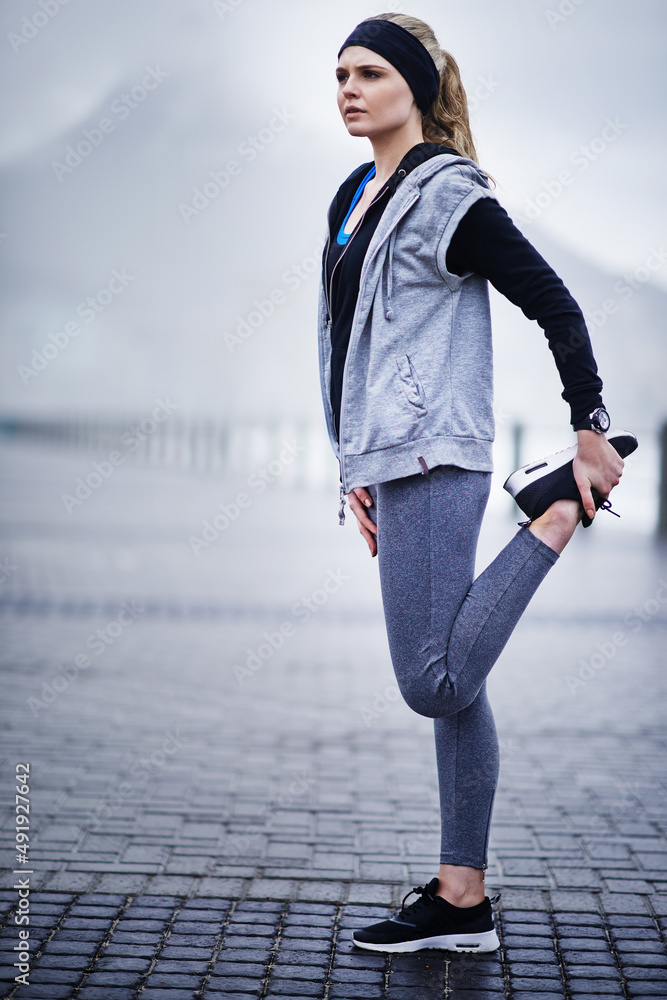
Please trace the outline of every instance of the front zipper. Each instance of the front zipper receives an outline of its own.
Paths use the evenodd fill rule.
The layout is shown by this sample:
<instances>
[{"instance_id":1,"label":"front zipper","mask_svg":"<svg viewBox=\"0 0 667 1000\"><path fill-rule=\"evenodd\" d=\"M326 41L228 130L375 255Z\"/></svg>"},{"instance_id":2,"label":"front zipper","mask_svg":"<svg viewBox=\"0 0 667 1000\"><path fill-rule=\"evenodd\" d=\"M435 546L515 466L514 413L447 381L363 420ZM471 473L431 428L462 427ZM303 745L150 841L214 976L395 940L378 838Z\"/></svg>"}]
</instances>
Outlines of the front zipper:
<instances>
[{"instance_id":1,"label":"front zipper","mask_svg":"<svg viewBox=\"0 0 667 1000\"><path fill-rule=\"evenodd\" d=\"M344 450L342 445L343 433L343 417L345 410L346 386L346 376L353 343L354 324L357 309L353 318L352 328L344 365L341 398L339 428L339 456L341 480L341 488L343 492L345 484L344 461ZM360 277L357 305L361 296L364 279L374 258L385 242L391 235L395 228L420 195L419 190L414 190L411 198L403 208L389 230L375 248L370 257L367 256L364 260ZM341 523L339 512L339 523Z\"/></svg>"},{"instance_id":2,"label":"front zipper","mask_svg":"<svg viewBox=\"0 0 667 1000\"><path fill-rule=\"evenodd\" d=\"M365 215L370 208L382 195L386 186L386 182L368 206L350 234L343 250L340 256L336 262L332 271L329 283L329 292L328 297L324 294L327 299L327 314L329 319L331 319L331 304L333 284L333 280L336 268L342 259L352 239L363 222ZM325 252L325 262L331 240L331 234L329 231L327 242L327 246ZM325 292L326 294L326 280L325 282ZM326 266L325 268L325 278L326 276Z\"/></svg>"},{"instance_id":3,"label":"front zipper","mask_svg":"<svg viewBox=\"0 0 667 1000\"><path fill-rule=\"evenodd\" d=\"M345 509L346 501L345 494L343 489L342 480L339 491L339 510L338 514L339 520L339 525L343 526L345 522Z\"/></svg>"},{"instance_id":4,"label":"front zipper","mask_svg":"<svg viewBox=\"0 0 667 1000\"><path fill-rule=\"evenodd\" d=\"M352 239L362 224L366 213L372 206L384 193L385 185L383 187L367 207L351 233L340 256L334 265L328 285L328 296L327 292L326 271L326 261L331 241L331 226L328 234L323 263L324 274L325 300L327 308L327 332L328 342L330 346L332 324L331 307L333 283L336 268L343 258ZM341 475L341 482L339 494L339 505L338 518L340 527L345 525L345 508L346 502L342 479L342 450L340 444L340 422L339 424L339 453L341 457L340 471ZM341 416L342 414L342 397L341 399Z\"/></svg>"}]
</instances>

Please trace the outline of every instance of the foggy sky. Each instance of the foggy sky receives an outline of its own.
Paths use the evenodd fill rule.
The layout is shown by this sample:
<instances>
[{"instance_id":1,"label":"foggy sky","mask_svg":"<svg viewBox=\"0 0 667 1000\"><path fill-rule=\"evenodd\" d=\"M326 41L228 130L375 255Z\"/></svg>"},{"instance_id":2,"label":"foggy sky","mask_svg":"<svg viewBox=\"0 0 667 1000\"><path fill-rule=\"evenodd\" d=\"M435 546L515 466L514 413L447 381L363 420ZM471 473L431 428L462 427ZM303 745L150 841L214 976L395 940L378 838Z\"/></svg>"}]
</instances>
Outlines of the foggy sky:
<instances>
[{"instance_id":1,"label":"foggy sky","mask_svg":"<svg viewBox=\"0 0 667 1000\"><path fill-rule=\"evenodd\" d=\"M314 413L319 405L315 352L317 273L306 275L325 230L326 209L338 186L354 167L373 158L368 140L349 138L336 108L335 53L353 26L383 5L345 2L323 6L262 0L71 0L49 17L58 0L11 1L1 7L3 123L0 137L2 293L2 411L7 412L140 408L159 392L176 394L189 409L217 413L285 408ZM442 45L456 55L473 108L472 122L481 163L498 180L497 196L517 221L536 215L523 229L538 246L553 244L613 277L640 267L665 238L665 5L658 0L576 0L418 2L389 7L415 14L432 24ZM237 350L231 352L224 336L276 289L285 296L273 316ZM16 371L59 330L78 320L81 332L27 384ZM112 285L114 272L131 276L89 324L82 319L81 303ZM67 147L80 144L86 130L100 141L80 163L63 171ZM186 210L214 175L223 187L202 209ZM667 291L667 267L660 266L650 284ZM138 95L146 74L155 87ZM236 175L225 172L230 160L239 165ZM41 26L25 29L24 16Z\"/></svg>"}]
</instances>

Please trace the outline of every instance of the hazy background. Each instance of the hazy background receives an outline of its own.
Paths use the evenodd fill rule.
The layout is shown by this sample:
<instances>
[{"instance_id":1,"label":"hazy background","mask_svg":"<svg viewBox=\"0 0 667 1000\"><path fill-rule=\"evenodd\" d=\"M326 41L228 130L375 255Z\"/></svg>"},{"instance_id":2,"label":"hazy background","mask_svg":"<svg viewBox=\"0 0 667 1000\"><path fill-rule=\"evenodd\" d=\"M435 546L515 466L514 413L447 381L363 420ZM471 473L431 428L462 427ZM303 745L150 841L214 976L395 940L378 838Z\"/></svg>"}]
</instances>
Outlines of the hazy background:
<instances>
[{"instance_id":1,"label":"hazy background","mask_svg":"<svg viewBox=\"0 0 667 1000\"><path fill-rule=\"evenodd\" d=\"M3 4L0 72L3 112L0 144L2 292L1 412L4 416L147 415L160 395L178 403L179 415L229 421L294 416L321 421L316 354L316 303L320 253L327 208L338 186L354 167L373 158L368 140L349 138L336 108L335 53L358 20L387 8L376 3L271 3L267 0L69 0L25 42L12 40L41 9L38 0ZM644 435L646 468L655 470L652 435L665 414L667 257L662 255L667 210L665 33L667 9L661 0L514 0L500 4L487 0L441 3L418 0L393 6L427 20L459 62L472 105L472 123L481 162L498 180L497 197L562 277L586 313L613 421ZM555 367L539 327L494 293L499 443L518 419L561 439L570 426ZM19 372L76 314L77 305L107 287L113 268L133 278L79 333L34 376ZM232 351L224 338L277 290L283 293L280 304ZM114 128L67 173L56 166L105 117ZM160 80L151 91L135 91L135 107L117 110L150 69ZM183 210L208 183L213 196L186 221ZM232 160L241 166L222 190L210 178ZM246 151L250 136L260 136L261 149L251 161ZM608 120L616 124L613 142L599 141ZM573 182L558 192L561 171L569 169ZM287 123L274 129L276 109Z\"/></svg>"},{"instance_id":2,"label":"hazy background","mask_svg":"<svg viewBox=\"0 0 667 1000\"><path fill-rule=\"evenodd\" d=\"M5 0L0 10L0 632L0 756L31 761L33 875L51 892L138 892L179 840L171 816L188 832L205 815L226 835L271 826L276 805L297 764L318 778L311 806L299 797L285 812L319 818L332 809L363 829L438 830L431 720L414 714L397 695L384 626L377 568L350 518L338 527L337 468L323 428L316 349L317 291L327 208L343 178L373 155L368 141L349 138L336 106L335 55L350 30L381 3L277 3L266 0L76 0ZM503 796L497 818L534 866L534 830L608 831L619 845L657 821L660 744L644 739L664 717L667 547L655 544L658 471L657 430L667 418L667 310L665 3L658 0L460 0L446 3L415 0L404 8L428 21L461 65L482 165L498 179L497 197L561 276L586 312L614 425L634 430L641 442L612 501L622 520L602 513L575 537L541 587L488 679L503 750ZM516 461L516 427L524 427L520 453L525 461L574 440L557 373L541 329L495 294L497 467L478 549L478 570L496 556L523 520L501 486ZM148 892L188 894L203 870L231 874L225 839L187 843ZM159 769L109 818L98 814L134 765L180 728L192 738L183 756ZM290 853L278 876L340 880ZM88 671L65 670L101 631L110 639ZM246 879L250 862L272 879L268 856L242 855L238 875ZM418 881L437 855L436 837L423 841ZM242 683L238 671L262 648L263 667ZM554 870L565 867L559 840L543 841ZM87 133L98 141L77 166L72 156ZM265 644L283 623L296 625L289 642ZM90 297L101 310L90 323L76 312ZM240 166L221 190L213 181L232 160ZM368 808L370 786L397 811ZM249 336L230 351L228 339L250 319ZM644 883L628 881L632 913ZM588 887L579 868L562 887ZM307 600L318 609L307 622L297 615ZM497 867L491 877L528 887ZM323 826L312 845L335 844ZM128 603L139 618L120 630ZM67 344L66 327L77 320L81 332ZM263 147L248 159L253 135ZM342 585L324 593L333 573Z\"/></svg>"}]
</instances>

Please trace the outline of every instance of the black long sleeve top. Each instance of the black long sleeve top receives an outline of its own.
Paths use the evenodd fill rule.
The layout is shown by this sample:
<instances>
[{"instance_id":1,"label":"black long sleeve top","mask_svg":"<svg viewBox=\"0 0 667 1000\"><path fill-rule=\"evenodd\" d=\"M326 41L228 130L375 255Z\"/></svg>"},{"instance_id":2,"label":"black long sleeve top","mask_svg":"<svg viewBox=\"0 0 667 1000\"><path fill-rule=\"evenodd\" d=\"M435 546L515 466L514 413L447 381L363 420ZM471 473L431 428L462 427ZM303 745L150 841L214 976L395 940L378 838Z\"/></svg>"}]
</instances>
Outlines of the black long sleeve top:
<instances>
[{"instance_id":1,"label":"black long sleeve top","mask_svg":"<svg viewBox=\"0 0 667 1000\"><path fill-rule=\"evenodd\" d=\"M558 275L517 228L503 207L493 198L480 198L464 214L453 235L445 257L448 270L460 276L472 271L489 280L493 286L543 329L564 387L562 397L570 406L572 426L577 427L594 408L603 405L601 393L603 384L599 376L582 311ZM339 426L343 371L358 292L363 260L384 208L400 180L397 172L402 168L407 172L425 159L443 152L456 152L450 148L423 142L412 148L368 209L345 246L337 244L336 236L348 212L353 194L372 164L365 164L348 179L350 183L342 187L330 213L330 240L325 269L326 279L330 287L332 327L331 398L337 434Z\"/></svg>"}]
</instances>

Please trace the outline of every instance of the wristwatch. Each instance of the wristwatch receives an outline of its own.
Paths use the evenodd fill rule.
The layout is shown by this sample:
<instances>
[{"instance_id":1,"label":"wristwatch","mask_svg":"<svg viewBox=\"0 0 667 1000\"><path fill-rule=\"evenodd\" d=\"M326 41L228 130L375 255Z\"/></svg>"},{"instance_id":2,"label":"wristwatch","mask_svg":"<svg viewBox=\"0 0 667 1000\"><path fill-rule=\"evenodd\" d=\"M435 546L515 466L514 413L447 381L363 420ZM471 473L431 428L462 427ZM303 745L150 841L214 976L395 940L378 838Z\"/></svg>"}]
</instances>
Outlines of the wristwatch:
<instances>
[{"instance_id":1,"label":"wristwatch","mask_svg":"<svg viewBox=\"0 0 667 1000\"><path fill-rule=\"evenodd\" d=\"M604 407L598 407L588 414L588 416L572 427L576 431L586 429L592 430L600 434L606 433L609 429L611 425L610 416Z\"/></svg>"}]
</instances>

